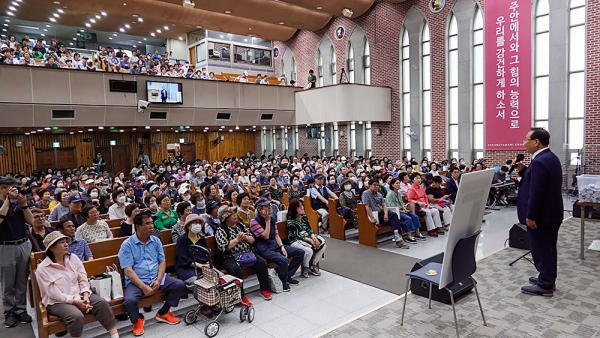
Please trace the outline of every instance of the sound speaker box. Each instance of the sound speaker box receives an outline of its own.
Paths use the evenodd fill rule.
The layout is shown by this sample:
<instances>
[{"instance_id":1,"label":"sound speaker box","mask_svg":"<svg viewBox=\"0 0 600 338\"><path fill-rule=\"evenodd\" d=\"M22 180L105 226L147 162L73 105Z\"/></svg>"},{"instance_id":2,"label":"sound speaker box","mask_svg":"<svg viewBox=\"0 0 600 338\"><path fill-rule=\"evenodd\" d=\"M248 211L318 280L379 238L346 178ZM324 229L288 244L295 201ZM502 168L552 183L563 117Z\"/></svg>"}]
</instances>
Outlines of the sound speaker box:
<instances>
[{"instance_id":1,"label":"sound speaker box","mask_svg":"<svg viewBox=\"0 0 600 338\"><path fill-rule=\"evenodd\" d=\"M150 133L149 132L145 132L144 135L144 139L150 139Z\"/></svg>"},{"instance_id":2,"label":"sound speaker box","mask_svg":"<svg viewBox=\"0 0 600 338\"><path fill-rule=\"evenodd\" d=\"M527 226L523 224L517 223L512 226L512 227L509 231L509 247L513 248L517 248L526 250L530 250L528 241L527 236Z\"/></svg>"},{"instance_id":3,"label":"sound speaker box","mask_svg":"<svg viewBox=\"0 0 600 338\"><path fill-rule=\"evenodd\" d=\"M450 288L453 293L455 302L460 298L472 290L474 286L471 279L469 278L457 283ZM410 285L410 289L412 293L429 299L429 283L413 278ZM432 300L447 304L451 304L450 296L448 291L444 289L440 289L436 286L432 285ZM411 271L415 271L421 268L430 262L443 263L444 252L439 254L431 257L419 262L415 263Z\"/></svg>"}]
</instances>

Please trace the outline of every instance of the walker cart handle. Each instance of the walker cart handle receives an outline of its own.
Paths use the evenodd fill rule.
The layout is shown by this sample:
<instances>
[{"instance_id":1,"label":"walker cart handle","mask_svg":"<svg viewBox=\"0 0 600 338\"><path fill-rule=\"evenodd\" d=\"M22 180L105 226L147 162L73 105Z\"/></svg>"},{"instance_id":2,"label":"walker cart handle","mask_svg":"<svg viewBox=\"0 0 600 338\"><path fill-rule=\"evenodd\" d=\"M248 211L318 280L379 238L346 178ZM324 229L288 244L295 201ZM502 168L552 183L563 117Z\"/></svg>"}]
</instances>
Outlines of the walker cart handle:
<instances>
[{"instance_id":1,"label":"walker cart handle","mask_svg":"<svg viewBox=\"0 0 600 338\"><path fill-rule=\"evenodd\" d=\"M211 257L211 253L210 249L204 248L203 246L195 245L191 245L189 249L195 259L196 256L195 255L197 251L202 251L206 254L208 258L208 262L211 269L214 268Z\"/></svg>"}]
</instances>

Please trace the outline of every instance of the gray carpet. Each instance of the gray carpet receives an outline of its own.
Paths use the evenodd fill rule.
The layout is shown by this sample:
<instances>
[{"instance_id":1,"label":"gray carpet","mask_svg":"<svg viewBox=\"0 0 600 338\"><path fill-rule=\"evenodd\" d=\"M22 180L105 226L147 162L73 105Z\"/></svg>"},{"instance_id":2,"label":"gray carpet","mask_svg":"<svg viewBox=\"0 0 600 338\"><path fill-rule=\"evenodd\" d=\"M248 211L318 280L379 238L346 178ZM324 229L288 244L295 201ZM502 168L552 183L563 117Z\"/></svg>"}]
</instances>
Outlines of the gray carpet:
<instances>
[{"instance_id":1,"label":"gray carpet","mask_svg":"<svg viewBox=\"0 0 600 338\"><path fill-rule=\"evenodd\" d=\"M488 326L483 326L474 291L457 303L456 309L461 337L600 337L600 252L587 250L585 261L579 260L579 219L569 219L563 225L559 234L558 250L559 256L557 290L552 298L525 295L520 292L520 286L527 284L527 277L537 275L534 266L523 259L509 268L508 263L522 254L523 250L508 248L492 255L478 262L478 269L474 276L477 281ZM431 309L427 309L427 298L410 294L407 299L407 305L404 326L399 325L404 298L396 301L337 329L323 337L431 337L440 338L456 336L451 306L434 302ZM587 246L594 239L600 238L600 228L592 223L588 223L586 234L588 239ZM404 286L404 270L390 270L386 278Z\"/></svg>"},{"instance_id":2,"label":"gray carpet","mask_svg":"<svg viewBox=\"0 0 600 338\"><path fill-rule=\"evenodd\" d=\"M321 268L329 272L396 294L400 294L405 291L396 278L390 278L390 272L395 272L402 273L410 270L419 259L400 255L358 244L351 243L331 238L326 238L327 247L325 258L320 264Z\"/></svg>"}]
</instances>

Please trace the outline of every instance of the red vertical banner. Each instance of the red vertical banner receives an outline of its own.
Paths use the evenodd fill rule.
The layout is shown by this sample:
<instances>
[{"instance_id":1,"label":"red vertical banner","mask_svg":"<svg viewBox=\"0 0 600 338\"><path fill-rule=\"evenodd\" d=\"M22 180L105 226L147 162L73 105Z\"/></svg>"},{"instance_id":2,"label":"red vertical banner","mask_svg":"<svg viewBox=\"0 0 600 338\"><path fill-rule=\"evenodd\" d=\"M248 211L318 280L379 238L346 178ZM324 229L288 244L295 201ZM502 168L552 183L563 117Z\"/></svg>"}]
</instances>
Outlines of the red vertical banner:
<instances>
[{"instance_id":1,"label":"red vertical banner","mask_svg":"<svg viewBox=\"0 0 600 338\"><path fill-rule=\"evenodd\" d=\"M532 64L531 60L532 56L532 9L531 0L494 0L485 2L484 26L485 40L485 84L486 110L485 130L486 150L514 150L523 149L523 138L531 127L532 115Z\"/></svg>"}]
</instances>

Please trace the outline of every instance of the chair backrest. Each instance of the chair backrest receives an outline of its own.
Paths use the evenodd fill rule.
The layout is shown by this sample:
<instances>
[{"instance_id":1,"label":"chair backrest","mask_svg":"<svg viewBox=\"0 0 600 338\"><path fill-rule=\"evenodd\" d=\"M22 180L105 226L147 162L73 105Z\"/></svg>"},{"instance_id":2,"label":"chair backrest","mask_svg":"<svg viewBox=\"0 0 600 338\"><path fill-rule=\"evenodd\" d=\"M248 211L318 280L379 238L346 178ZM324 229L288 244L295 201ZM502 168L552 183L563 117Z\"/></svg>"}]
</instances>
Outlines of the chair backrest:
<instances>
[{"instance_id":1,"label":"chair backrest","mask_svg":"<svg viewBox=\"0 0 600 338\"><path fill-rule=\"evenodd\" d=\"M471 235L460 239L455 246L452 258L452 268L453 278L452 283L447 287L449 287L468 278L474 274L476 270L475 251L475 244L478 237L482 230L480 230Z\"/></svg>"}]
</instances>

